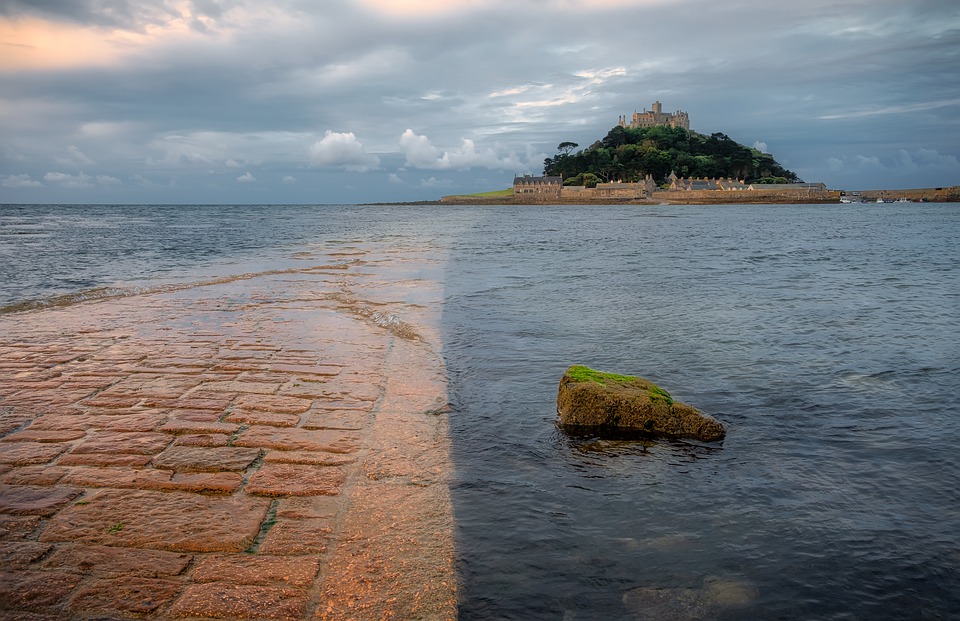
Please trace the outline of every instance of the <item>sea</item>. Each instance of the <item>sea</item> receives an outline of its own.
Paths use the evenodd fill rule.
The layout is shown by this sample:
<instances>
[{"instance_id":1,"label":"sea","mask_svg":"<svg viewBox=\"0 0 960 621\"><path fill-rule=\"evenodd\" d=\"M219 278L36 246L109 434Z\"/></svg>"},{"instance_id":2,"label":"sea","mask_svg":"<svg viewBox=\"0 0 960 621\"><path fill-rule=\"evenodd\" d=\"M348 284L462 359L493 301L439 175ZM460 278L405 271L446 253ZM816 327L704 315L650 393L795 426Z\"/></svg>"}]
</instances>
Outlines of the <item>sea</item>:
<instances>
[{"instance_id":1,"label":"sea","mask_svg":"<svg viewBox=\"0 0 960 621\"><path fill-rule=\"evenodd\" d=\"M960 619L960 204L625 206L272 205L266 206L0 205L0 312L11 318L53 305L130 295L222 277L296 266L297 253L351 246L412 245L437 258L444 292L440 331L449 384L453 498L463 620ZM722 443L568 435L557 426L556 399L559 380L572 363L652 379L680 400L722 420L728 431Z\"/></svg>"}]
</instances>

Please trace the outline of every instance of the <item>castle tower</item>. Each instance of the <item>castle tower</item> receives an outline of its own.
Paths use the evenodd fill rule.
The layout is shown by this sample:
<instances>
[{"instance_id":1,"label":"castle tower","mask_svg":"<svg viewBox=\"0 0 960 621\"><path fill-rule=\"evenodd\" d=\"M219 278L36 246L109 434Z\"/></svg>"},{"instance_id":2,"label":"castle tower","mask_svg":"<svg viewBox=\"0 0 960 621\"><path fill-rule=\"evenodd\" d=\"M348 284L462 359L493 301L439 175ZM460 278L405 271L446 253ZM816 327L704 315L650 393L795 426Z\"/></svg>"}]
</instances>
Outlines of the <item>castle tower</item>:
<instances>
[{"instance_id":1,"label":"castle tower","mask_svg":"<svg viewBox=\"0 0 960 621\"><path fill-rule=\"evenodd\" d=\"M661 102L657 101L656 100L653 104L652 110L653 114L658 116L662 114L662 106Z\"/></svg>"}]
</instances>

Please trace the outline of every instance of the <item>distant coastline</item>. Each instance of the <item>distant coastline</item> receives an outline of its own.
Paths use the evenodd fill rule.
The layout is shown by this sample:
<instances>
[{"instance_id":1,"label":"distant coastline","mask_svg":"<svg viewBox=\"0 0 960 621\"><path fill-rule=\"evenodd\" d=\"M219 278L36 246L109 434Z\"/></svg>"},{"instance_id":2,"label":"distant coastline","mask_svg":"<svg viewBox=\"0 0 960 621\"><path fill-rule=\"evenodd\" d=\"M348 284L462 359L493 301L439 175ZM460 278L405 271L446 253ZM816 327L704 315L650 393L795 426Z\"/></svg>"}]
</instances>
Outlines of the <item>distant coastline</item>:
<instances>
[{"instance_id":1,"label":"distant coastline","mask_svg":"<svg viewBox=\"0 0 960 621\"><path fill-rule=\"evenodd\" d=\"M774 191L753 190L749 191L656 191L647 198L612 197L606 198L568 197L540 194L516 194L508 191L470 195L448 195L436 201L415 202L411 204L471 205L532 205L536 204L613 205L635 204L642 205L667 204L791 204L870 203L903 201L910 202L960 202L960 186L943 186L945 187L861 191L828 190L820 192Z\"/></svg>"}]
</instances>

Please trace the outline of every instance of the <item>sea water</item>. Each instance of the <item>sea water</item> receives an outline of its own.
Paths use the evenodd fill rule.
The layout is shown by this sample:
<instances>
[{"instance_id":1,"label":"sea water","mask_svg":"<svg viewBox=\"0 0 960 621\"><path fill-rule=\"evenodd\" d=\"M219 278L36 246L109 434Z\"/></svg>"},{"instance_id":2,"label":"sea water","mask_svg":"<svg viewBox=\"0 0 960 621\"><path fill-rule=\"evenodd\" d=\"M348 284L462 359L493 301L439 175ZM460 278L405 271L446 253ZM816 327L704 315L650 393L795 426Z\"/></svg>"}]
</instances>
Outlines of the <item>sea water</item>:
<instances>
[{"instance_id":1,"label":"sea water","mask_svg":"<svg viewBox=\"0 0 960 621\"><path fill-rule=\"evenodd\" d=\"M445 260L441 334L450 390L454 502L464 619L960 619L960 376L960 209L955 205L897 205L444 207L440 206L0 206L0 306L7 312L114 295L293 265L299 253L355 245L417 244ZM569 364L649 377L674 395L721 420L729 430L724 442L627 441L567 436L556 427L557 382Z\"/></svg>"}]
</instances>

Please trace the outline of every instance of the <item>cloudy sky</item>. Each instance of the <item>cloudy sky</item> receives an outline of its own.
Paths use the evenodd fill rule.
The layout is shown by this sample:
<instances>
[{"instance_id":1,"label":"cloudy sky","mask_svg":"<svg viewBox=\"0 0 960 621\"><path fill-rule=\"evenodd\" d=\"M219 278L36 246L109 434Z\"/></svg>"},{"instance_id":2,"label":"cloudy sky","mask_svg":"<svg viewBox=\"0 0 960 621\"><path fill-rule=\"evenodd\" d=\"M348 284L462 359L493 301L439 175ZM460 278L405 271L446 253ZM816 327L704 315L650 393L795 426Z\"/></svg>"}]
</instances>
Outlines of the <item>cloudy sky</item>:
<instances>
[{"instance_id":1,"label":"cloudy sky","mask_svg":"<svg viewBox=\"0 0 960 621\"><path fill-rule=\"evenodd\" d=\"M419 200L509 187L515 174L542 173L543 160L564 140L586 146L607 133L620 116L662 102L665 111L686 110L696 132L723 132L739 142L764 149L803 178L846 189L960 185L960 2L953 0L511 0L0 0L0 202L340 203Z\"/></svg>"}]
</instances>

